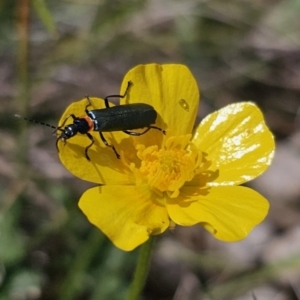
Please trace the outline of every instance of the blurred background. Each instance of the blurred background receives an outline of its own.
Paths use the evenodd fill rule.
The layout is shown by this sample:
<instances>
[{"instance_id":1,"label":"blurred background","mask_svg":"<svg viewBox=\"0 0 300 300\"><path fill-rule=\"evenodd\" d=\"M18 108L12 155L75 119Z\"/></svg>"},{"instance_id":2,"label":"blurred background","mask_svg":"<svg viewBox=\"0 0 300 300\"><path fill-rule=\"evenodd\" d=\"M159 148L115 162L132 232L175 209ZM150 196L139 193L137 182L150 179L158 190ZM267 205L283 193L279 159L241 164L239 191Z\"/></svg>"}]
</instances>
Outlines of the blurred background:
<instances>
[{"instance_id":1,"label":"blurred background","mask_svg":"<svg viewBox=\"0 0 300 300\"><path fill-rule=\"evenodd\" d=\"M14 118L15 113L55 125L66 107L72 102L82 98L87 94L101 97L119 92L120 84L125 73L135 65L153 62L186 64L196 77L202 93L198 122L207 114L230 103L246 100L255 101L264 112L267 123L276 136L277 150L273 165L266 173L249 184L270 200L271 210L267 219L242 242L229 244L216 241L200 227L176 228L174 232L160 236L156 245L148 281L141 299L148 300L252 300L300 300L300 42L300 0L184 0L131 0L127 1L91 0L0 0L0 215L0 300L72 299L107 300L125 299L139 251L126 253L117 249L97 230L88 222L77 206L78 199L91 184L80 180L69 174L59 162L51 129Z\"/></svg>"}]
</instances>

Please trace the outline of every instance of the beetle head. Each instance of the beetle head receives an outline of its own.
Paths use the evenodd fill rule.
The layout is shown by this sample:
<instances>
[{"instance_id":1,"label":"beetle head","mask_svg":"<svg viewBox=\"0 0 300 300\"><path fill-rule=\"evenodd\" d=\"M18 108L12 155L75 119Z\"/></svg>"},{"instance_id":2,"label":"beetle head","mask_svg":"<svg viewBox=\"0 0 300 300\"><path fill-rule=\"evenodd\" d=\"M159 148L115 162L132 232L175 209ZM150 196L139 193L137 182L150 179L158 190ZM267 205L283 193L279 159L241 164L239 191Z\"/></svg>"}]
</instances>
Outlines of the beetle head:
<instances>
[{"instance_id":1,"label":"beetle head","mask_svg":"<svg viewBox=\"0 0 300 300\"><path fill-rule=\"evenodd\" d=\"M66 125L61 134L59 138L64 142L68 139L74 136L78 133L78 129L76 125L77 124L69 124L71 125Z\"/></svg>"}]
</instances>

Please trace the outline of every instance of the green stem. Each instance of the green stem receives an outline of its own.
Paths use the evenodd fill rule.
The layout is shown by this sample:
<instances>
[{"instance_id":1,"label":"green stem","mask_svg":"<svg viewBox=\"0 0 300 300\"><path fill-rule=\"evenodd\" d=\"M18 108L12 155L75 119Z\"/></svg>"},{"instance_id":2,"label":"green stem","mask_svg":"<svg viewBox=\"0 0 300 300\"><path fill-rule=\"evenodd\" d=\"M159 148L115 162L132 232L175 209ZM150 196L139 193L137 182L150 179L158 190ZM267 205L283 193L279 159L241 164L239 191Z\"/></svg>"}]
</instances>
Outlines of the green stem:
<instances>
[{"instance_id":1,"label":"green stem","mask_svg":"<svg viewBox=\"0 0 300 300\"><path fill-rule=\"evenodd\" d=\"M144 287L147 278L149 266L150 266L151 251L154 244L154 238L152 235L148 241L141 246L140 250L137 264L132 284L131 285L127 299L128 300L138 300L141 293Z\"/></svg>"}]
</instances>

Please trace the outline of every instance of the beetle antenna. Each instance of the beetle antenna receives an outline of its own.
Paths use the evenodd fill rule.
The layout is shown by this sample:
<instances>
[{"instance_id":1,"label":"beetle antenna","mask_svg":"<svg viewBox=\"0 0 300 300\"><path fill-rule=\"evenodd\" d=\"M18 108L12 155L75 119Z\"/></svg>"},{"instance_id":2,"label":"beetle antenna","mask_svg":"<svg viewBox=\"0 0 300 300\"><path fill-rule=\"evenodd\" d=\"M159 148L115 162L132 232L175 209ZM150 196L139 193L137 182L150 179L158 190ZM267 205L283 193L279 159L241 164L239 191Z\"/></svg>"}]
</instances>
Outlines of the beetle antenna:
<instances>
[{"instance_id":1,"label":"beetle antenna","mask_svg":"<svg viewBox=\"0 0 300 300\"><path fill-rule=\"evenodd\" d=\"M28 118L22 116L17 114L15 114L15 117L22 119L23 119L29 122L43 125L57 130L58 128L58 127L51 125L47 123L41 122Z\"/></svg>"}]
</instances>

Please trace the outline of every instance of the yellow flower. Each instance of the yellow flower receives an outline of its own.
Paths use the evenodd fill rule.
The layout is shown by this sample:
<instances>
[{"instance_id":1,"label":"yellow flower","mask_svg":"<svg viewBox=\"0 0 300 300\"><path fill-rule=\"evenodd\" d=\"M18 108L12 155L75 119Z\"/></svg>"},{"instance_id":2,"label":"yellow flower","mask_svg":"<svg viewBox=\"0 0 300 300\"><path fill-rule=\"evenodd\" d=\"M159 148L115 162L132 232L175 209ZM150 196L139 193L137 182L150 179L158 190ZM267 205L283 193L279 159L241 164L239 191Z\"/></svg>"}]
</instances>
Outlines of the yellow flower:
<instances>
[{"instance_id":1,"label":"yellow flower","mask_svg":"<svg viewBox=\"0 0 300 300\"><path fill-rule=\"evenodd\" d=\"M155 125L168 131L165 137L160 131L152 129L144 135L132 137L120 132L104 133L108 142L114 145L122 157L118 160L111 148L105 146L99 137L99 132L91 132L96 141L89 151L90 161L85 158L84 151L90 140L84 135L77 135L67 141L66 145L59 143L61 161L69 171L80 178L100 185L85 191L79 202L79 206L91 223L98 227L116 246L126 251L131 250L148 240L149 236L162 233L174 224L185 226L200 224L218 239L224 241L237 241L246 237L255 226L262 222L268 211L269 205L266 199L252 189L239 185L258 176L267 169L272 160L274 152L274 141L272 135L266 126L262 114L255 104L248 102L232 104L207 116L193 132L194 125L199 103L199 92L196 81L186 66L173 64L166 65L149 64L137 66L126 74L121 87L121 94L125 91L128 81L134 82L127 96L121 100L121 104L136 103L148 103L156 109L158 117ZM82 117L87 101L83 99L70 105L62 116L60 125L70 113ZM104 108L104 100L97 98L91 98L94 109Z\"/></svg>"}]
</instances>

